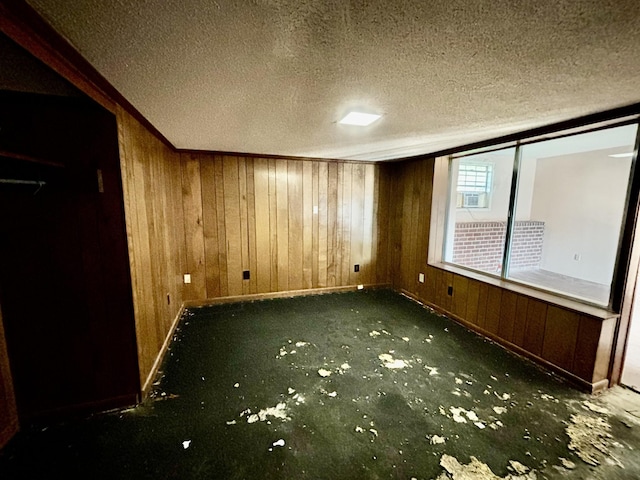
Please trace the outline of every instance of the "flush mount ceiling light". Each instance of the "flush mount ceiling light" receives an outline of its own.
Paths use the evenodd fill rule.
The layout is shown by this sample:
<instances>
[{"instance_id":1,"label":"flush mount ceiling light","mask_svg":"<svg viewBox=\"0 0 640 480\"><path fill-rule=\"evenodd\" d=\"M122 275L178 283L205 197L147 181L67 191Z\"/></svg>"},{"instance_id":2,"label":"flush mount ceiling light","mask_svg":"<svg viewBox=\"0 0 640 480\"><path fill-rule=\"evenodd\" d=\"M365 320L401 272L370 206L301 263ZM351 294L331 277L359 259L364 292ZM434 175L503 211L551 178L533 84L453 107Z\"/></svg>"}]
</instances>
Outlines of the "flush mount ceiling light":
<instances>
[{"instance_id":1,"label":"flush mount ceiling light","mask_svg":"<svg viewBox=\"0 0 640 480\"><path fill-rule=\"evenodd\" d=\"M380 118L381 118L381 115L364 113L358 112L350 112L343 118L338 122L341 124L361 126L367 126L371 124Z\"/></svg>"},{"instance_id":2,"label":"flush mount ceiling light","mask_svg":"<svg viewBox=\"0 0 640 480\"><path fill-rule=\"evenodd\" d=\"M618 158L632 157L633 156L633 152L629 152L631 153L622 153L609 155L609 157Z\"/></svg>"}]
</instances>

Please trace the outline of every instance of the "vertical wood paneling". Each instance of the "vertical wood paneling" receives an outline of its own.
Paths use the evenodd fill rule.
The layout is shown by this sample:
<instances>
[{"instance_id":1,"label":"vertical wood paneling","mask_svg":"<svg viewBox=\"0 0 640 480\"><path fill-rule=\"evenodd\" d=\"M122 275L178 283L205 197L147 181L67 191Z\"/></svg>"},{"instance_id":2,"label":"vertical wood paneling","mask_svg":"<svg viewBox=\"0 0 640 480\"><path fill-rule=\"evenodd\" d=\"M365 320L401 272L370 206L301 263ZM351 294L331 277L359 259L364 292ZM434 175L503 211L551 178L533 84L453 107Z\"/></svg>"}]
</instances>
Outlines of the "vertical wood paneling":
<instances>
[{"instance_id":1,"label":"vertical wood paneling","mask_svg":"<svg viewBox=\"0 0 640 480\"><path fill-rule=\"evenodd\" d=\"M242 266L242 256L243 242L240 212L239 163L237 157L225 157L223 160L223 176L224 186L225 208L224 214L226 238L227 266L227 272L228 294L232 296L243 294Z\"/></svg>"},{"instance_id":2,"label":"vertical wood paneling","mask_svg":"<svg viewBox=\"0 0 640 480\"><path fill-rule=\"evenodd\" d=\"M321 175L320 180L322 185L326 184L326 190L320 189L322 203L322 193L326 192L325 202L326 214L324 218L326 223L326 238L327 252L321 251L322 259L324 256L326 263L326 276L322 273L320 286L327 286L331 287L342 284L341 266L340 257L341 259L342 231L340 227L342 220L342 215L340 207L342 200L342 190L339 184L342 166L334 163L327 164L325 169L321 163L320 169ZM323 232L321 230L320 237L322 241Z\"/></svg>"},{"instance_id":3,"label":"vertical wood paneling","mask_svg":"<svg viewBox=\"0 0 640 480\"><path fill-rule=\"evenodd\" d=\"M415 293L414 285L410 278L414 267L411 263L411 259L416 248L415 239L412 234L412 226L416 223L413 214L413 203L414 169L415 162L412 162L403 173L404 187L402 191L401 224L401 239L402 245L399 276L403 288L407 289ZM440 280L436 294L441 302L443 302L442 291L442 280L440 276ZM398 197L397 201L401 200Z\"/></svg>"},{"instance_id":4,"label":"vertical wood paneling","mask_svg":"<svg viewBox=\"0 0 640 480\"><path fill-rule=\"evenodd\" d=\"M206 282L205 249L203 221L200 160L192 155L182 154L181 158L183 175L182 179L183 203L185 234L185 250L187 258L186 272L191 274L192 280L191 284L185 285L185 299L196 299L206 297ZM154 208L148 215L154 219L149 223L153 227L162 225L157 212ZM157 228L152 228L155 237L151 240L153 245L159 245L160 236L162 232ZM149 202L148 205L154 206L161 203L161 199L155 202ZM153 178L148 178L149 185L153 185ZM165 262L153 262L154 265L163 264ZM166 252L162 252L162 258L166 257ZM163 274L158 274L160 278L165 278ZM170 224L167 221L164 225Z\"/></svg>"},{"instance_id":5,"label":"vertical wood paneling","mask_svg":"<svg viewBox=\"0 0 640 480\"><path fill-rule=\"evenodd\" d=\"M248 213L247 190L247 180L246 159L241 157L238 160L238 191L239 207L240 229L240 239L239 244L240 248L241 268L232 274L243 278L243 271L250 271L249 248L249 228ZM242 294L247 294L251 293L250 288L250 280L242 279Z\"/></svg>"},{"instance_id":6,"label":"vertical wood paneling","mask_svg":"<svg viewBox=\"0 0 640 480\"><path fill-rule=\"evenodd\" d=\"M201 299L269 292L389 282L389 201L391 197L389 171L381 174L379 165L328 161L285 160L184 153L178 166L182 180L182 206L184 218L185 263L192 271L192 285L184 287L189 299ZM148 217L157 217L158 211L148 211L142 222L149 223ZM160 223L170 223L171 214L168 209ZM250 280L242 280L243 270L250 270ZM384 266L378 266L378 254L383 256ZM360 264L360 273L355 273L352 266ZM165 209L172 203L168 201L157 209ZM149 177L143 187L152 181Z\"/></svg>"},{"instance_id":7,"label":"vertical wood paneling","mask_svg":"<svg viewBox=\"0 0 640 480\"><path fill-rule=\"evenodd\" d=\"M402 212L404 193L404 178L402 169L396 171L386 170L390 177L389 188L389 248L388 271L393 287L397 289L409 289L402 283L402 254L409 246L403 247L403 210ZM433 299L436 294L435 287L437 269L431 268L431 277L432 287L429 299Z\"/></svg>"},{"instance_id":8,"label":"vertical wood paneling","mask_svg":"<svg viewBox=\"0 0 640 480\"><path fill-rule=\"evenodd\" d=\"M467 303L466 320L470 323L477 325L478 321L478 306L480 290L479 288L480 286L478 282L474 280L469 280L467 291Z\"/></svg>"},{"instance_id":9,"label":"vertical wood paneling","mask_svg":"<svg viewBox=\"0 0 640 480\"><path fill-rule=\"evenodd\" d=\"M270 245L271 275L271 291L278 291L279 287L279 278L280 274L278 270L279 261L278 238L278 213L277 192L276 161L272 159L269 162L269 199L270 221L269 239ZM285 275L284 271L281 275Z\"/></svg>"},{"instance_id":10,"label":"vertical wood paneling","mask_svg":"<svg viewBox=\"0 0 640 480\"><path fill-rule=\"evenodd\" d=\"M255 215L256 247L256 258L257 256L256 270L252 273L256 278L258 293L265 293L271 291L272 286L271 279L271 263L270 259L271 253L270 236L270 230L271 226L270 219L269 164L267 160L263 159L254 159Z\"/></svg>"},{"instance_id":11,"label":"vertical wood paneling","mask_svg":"<svg viewBox=\"0 0 640 480\"><path fill-rule=\"evenodd\" d=\"M572 371L574 356L580 321L580 315L558 307L553 306L549 306L547 310L547 317L542 352L542 358L551 362L563 368L568 371Z\"/></svg>"},{"instance_id":12,"label":"vertical wood paneling","mask_svg":"<svg viewBox=\"0 0 640 480\"><path fill-rule=\"evenodd\" d=\"M427 261L429 246L429 234L431 225L429 220L431 206L432 188L433 168L429 162L420 162L420 177L421 189L419 201L419 206L418 217L425 220L418 223L419 227L416 270L414 270L414 281L416 281L419 273L424 273ZM418 290L421 296L425 294L425 285L418 282Z\"/></svg>"},{"instance_id":13,"label":"vertical wood paneling","mask_svg":"<svg viewBox=\"0 0 640 480\"><path fill-rule=\"evenodd\" d=\"M335 179L333 185L331 184L330 175L332 168L337 176L336 165L329 165L320 162L318 176L319 193L318 238L318 287L323 287L335 285L336 260L337 256L337 243L335 239L336 231L335 215L331 219L331 213L335 212L335 207L331 200L335 197L331 195L336 191Z\"/></svg>"},{"instance_id":14,"label":"vertical wood paneling","mask_svg":"<svg viewBox=\"0 0 640 480\"><path fill-rule=\"evenodd\" d=\"M312 166L312 194L313 216L312 239L312 288L317 288L319 285L319 200L319 162L310 162Z\"/></svg>"},{"instance_id":15,"label":"vertical wood paneling","mask_svg":"<svg viewBox=\"0 0 640 480\"><path fill-rule=\"evenodd\" d=\"M408 258L412 268L406 272L406 283L416 289L418 285L417 275L421 265L420 258L422 257L420 250L422 244L420 236L421 225L429 222L413 221L410 224L410 241L413 246L408 253ZM423 201L422 195L424 186L421 174L421 168L424 162L413 162L413 168L412 177L413 187L411 195L411 218L415 219L420 217L420 206ZM448 304L450 309L453 298L449 295ZM452 287L453 281L452 276L447 279Z\"/></svg>"},{"instance_id":16,"label":"vertical wood paneling","mask_svg":"<svg viewBox=\"0 0 640 480\"><path fill-rule=\"evenodd\" d=\"M180 305L184 299L202 299L256 293L391 281L393 232L391 228L392 168L369 164L328 161L303 161L251 158L206 154L175 153L163 145L126 113L119 112L121 156L135 308L141 379L146 380ZM412 211L423 212L421 178L410 192L415 201ZM183 273L191 273L191 285L182 283ZM250 270L250 280L242 281L242 270ZM353 263L360 263L360 274L353 273ZM413 236L417 242L422 227L417 227Z\"/></svg>"},{"instance_id":17,"label":"vertical wood paneling","mask_svg":"<svg viewBox=\"0 0 640 480\"><path fill-rule=\"evenodd\" d=\"M220 283L220 295L225 296L229 295L228 273L227 264L227 234L225 218L226 212L225 207L224 165L222 157L215 157L214 166L214 175L216 187L215 192L216 203L212 206L216 211L218 238L218 260ZM207 205L207 208L212 208L211 205ZM210 297L209 292L206 297Z\"/></svg>"},{"instance_id":18,"label":"vertical wood paneling","mask_svg":"<svg viewBox=\"0 0 640 480\"><path fill-rule=\"evenodd\" d=\"M339 253L341 260L341 283L350 284L352 266L351 255L351 231L352 225L351 220L352 208L351 204L353 175L353 164L343 164L342 174L342 181L339 180L339 186L341 183L342 189L342 202L339 208L342 213L342 220L340 226L342 243Z\"/></svg>"},{"instance_id":19,"label":"vertical wood paneling","mask_svg":"<svg viewBox=\"0 0 640 480\"><path fill-rule=\"evenodd\" d=\"M273 233L276 237L277 253L278 291L284 291L289 290L289 212L288 189L288 176L287 161L282 162L276 162L276 193L275 191L277 210L277 230Z\"/></svg>"},{"instance_id":20,"label":"vertical wood paneling","mask_svg":"<svg viewBox=\"0 0 640 480\"><path fill-rule=\"evenodd\" d=\"M580 318L580 324L578 334L579 341L576 345L573 362L573 371L580 377L589 382L597 382L606 379L608 374L611 360L611 353L615 335L616 323L616 319L610 319L603 321L583 315Z\"/></svg>"},{"instance_id":21,"label":"vertical wood paneling","mask_svg":"<svg viewBox=\"0 0 640 480\"><path fill-rule=\"evenodd\" d=\"M499 337L509 342L513 342L515 319L518 295L509 291L503 291L502 293L500 315L498 330Z\"/></svg>"},{"instance_id":22,"label":"vertical wood paneling","mask_svg":"<svg viewBox=\"0 0 640 480\"><path fill-rule=\"evenodd\" d=\"M573 364L573 371L580 377L588 381L594 380L594 367L601 336L603 322L586 316L581 316L579 323L579 335L583 340L580 345L577 345L574 353ZM607 361L606 367L609 366Z\"/></svg>"},{"instance_id":23,"label":"vertical wood paneling","mask_svg":"<svg viewBox=\"0 0 640 480\"><path fill-rule=\"evenodd\" d=\"M502 300L502 289L494 286L489 286L487 302L486 315L484 328L490 333L497 334L500 321L500 315Z\"/></svg>"},{"instance_id":24,"label":"vertical wood paneling","mask_svg":"<svg viewBox=\"0 0 640 480\"><path fill-rule=\"evenodd\" d=\"M486 323L487 307L489 287L486 283L480 283L479 286L478 309L477 310L477 325L482 328L485 328Z\"/></svg>"},{"instance_id":25,"label":"vertical wood paneling","mask_svg":"<svg viewBox=\"0 0 640 480\"><path fill-rule=\"evenodd\" d=\"M371 241L372 239L370 265L370 275L371 283L379 283L381 278L385 278L384 273L386 269L386 248L381 248L380 241L380 236L384 234L386 244L388 244L388 229L380 223L388 225L388 214L385 213L383 218L382 215L383 205L388 207L388 197L385 196L384 186L381 181L382 174L380 168L372 168L373 174L373 193L372 195L373 205L372 232ZM378 221L382 216L383 222Z\"/></svg>"},{"instance_id":26,"label":"vertical wood paneling","mask_svg":"<svg viewBox=\"0 0 640 480\"><path fill-rule=\"evenodd\" d=\"M453 278L453 291L451 313L461 318L467 318L468 294L469 280L465 277L457 275Z\"/></svg>"},{"instance_id":27,"label":"vertical wood paneling","mask_svg":"<svg viewBox=\"0 0 640 480\"><path fill-rule=\"evenodd\" d=\"M443 292L443 305L446 311L451 311L451 308L453 299L453 295L449 295L449 287L453 287L453 281L454 275L450 272L443 272L442 281L441 291Z\"/></svg>"},{"instance_id":28,"label":"vertical wood paneling","mask_svg":"<svg viewBox=\"0 0 640 480\"><path fill-rule=\"evenodd\" d=\"M215 206L216 198L215 166L214 162L201 162L201 177L202 183L201 190L202 194L204 247L206 267L205 269L206 281L206 295L216 297L221 296L220 279L219 250L217 208L205 208L205 206Z\"/></svg>"},{"instance_id":29,"label":"vertical wood paneling","mask_svg":"<svg viewBox=\"0 0 640 480\"><path fill-rule=\"evenodd\" d=\"M249 256L247 269L250 271L249 290L250 295L258 292L257 283L257 275L256 277L258 259L256 253L257 246L256 227L257 221L255 207L255 181L254 177L255 173L254 158L246 158L246 167L247 197L246 203L247 207L248 237L248 248L247 252Z\"/></svg>"},{"instance_id":30,"label":"vertical wood paneling","mask_svg":"<svg viewBox=\"0 0 640 480\"><path fill-rule=\"evenodd\" d=\"M526 296L518 295L516 302L516 309L513 332L513 343L521 347L524 347L524 339L526 328L526 323L529 300Z\"/></svg>"},{"instance_id":31,"label":"vertical wood paneling","mask_svg":"<svg viewBox=\"0 0 640 480\"><path fill-rule=\"evenodd\" d=\"M190 250L185 244L185 225L193 226L192 220L184 222L184 199L190 199L199 188L193 181L201 182L195 171L181 168L181 155L172 151L158 140L137 121L122 109L118 107L117 116L122 180L136 331L140 379L143 386L152 372L154 364L184 299L182 274L186 273L187 251L195 252L200 250L199 243L204 248L204 230L199 230L200 239L192 238ZM191 171L193 178L188 179L189 191L184 194L182 171ZM197 281L206 286L205 269L197 270Z\"/></svg>"},{"instance_id":32,"label":"vertical wood paneling","mask_svg":"<svg viewBox=\"0 0 640 480\"><path fill-rule=\"evenodd\" d=\"M288 166L288 178L287 182L288 200L288 266L289 290L299 290L303 288L303 217L303 195L302 188L303 184L302 171L302 162L291 160L287 162Z\"/></svg>"},{"instance_id":33,"label":"vertical wood paneling","mask_svg":"<svg viewBox=\"0 0 640 480\"><path fill-rule=\"evenodd\" d=\"M446 159L427 159L380 166L379 172L384 172L380 185L389 181L389 201L380 207L387 210L388 223L378 222L378 242L384 235L389 254L387 270L394 288L406 291L419 299L455 316L468 324L476 326L504 344L515 344L533 356L538 357L579 377L587 382L598 382L606 377L615 329L615 320L605 320L606 331L597 329L604 320L588 317L494 284L455 274L440 267L426 265L427 255L435 262L440 260L442 241L432 237L433 245L429 243L430 228L445 229L444 220L431 222L431 205L437 208L438 219L442 218L446 204L447 190ZM377 252L378 269L384 268L383 254ZM425 284L418 283L418 274L425 272ZM378 200L383 203L384 194L379 189ZM446 289L453 284L453 295L449 296ZM433 177L436 166L439 174ZM434 186L434 177L439 183Z\"/></svg>"},{"instance_id":34,"label":"vertical wood paneling","mask_svg":"<svg viewBox=\"0 0 640 480\"><path fill-rule=\"evenodd\" d=\"M541 355L545 332L547 313L547 305L540 301L530 299L528 303L525 332L523 340L523 347L528 351L538 356Z\"/></svg>"},{"instance_id":35,"label":"vertical wood paneling","mask_svg":"<svg viewBox=\"0 0 640 480\"><path fill-rule=\"evenodd\" d=\"M302 289L308 289L313 287L313 226L315 217L313 213L313 170L311 162L305 161L302 165L302 191L303 195L302 208L302 220L303 224L302 229L303 268L302 277Z\"/></svg>"},{"instance_id":36,"label":"vertical wood paneling","mask_svg":"<svg viewBox=\"0 0 640 480\"><path fill-rule=\"evenodd\" d=\"M615 317L602 322L600 329L600 337L595 354L594 366L591 375L591 380L597 382L608 378L610 370L613 366L611 353L614 348L614 343L616 335L616 328L619 321ZM580 348L582 348L583 336L579 334L576 350L576 359L581 357ZM583 317L590 322L595 319ZM585 379L588 378L585 371Z\"/></svg>"},{"instance_id":37,"label":"vertical wood paneling","mask_svg":"<svg viewBox=\"0 0 640 480\"><path fill-rule=\"evenodd\" d=\"M363 276L363 247L364 225L364 213L365 177L364 173L365 169L363 164L356 164L352 166L351 199L349 203L351 207L350 232L350 267L349 271L350 277L349 284L360 284ZM355 272L353 266L359 264L359 271Z\"/></svg>"},{"instance_id":38,"label":"vertical wood paneling","mask_svg":"<svg viewBox=\"0 0 640 480\"><path fill-rule=\"evenodd\" d=\"M425 285L424 289L425 293L425 298L429 303L435 304L435 296L437 281L437 277L436 279L438 269L428 266L426 270L425 277ZM390 270L390 274L392 273Z\"/></svg>"},{"instance_id":39,"label":"vertical wood paneling","mask_svg":"<svg viewBox=\"0 0 640 480\"><path fill-rule=\"evenodd\" d=\"M363 233L361 239L362 246L361 269L361 277L359 283L368 284L375 283L375 269L373 268L374 248L376 233L374 226L374 219L377 213L376 210L377 205L375 199L375 165L363 165L364 169L363 212Z\"/></svg>"}]
</instances>

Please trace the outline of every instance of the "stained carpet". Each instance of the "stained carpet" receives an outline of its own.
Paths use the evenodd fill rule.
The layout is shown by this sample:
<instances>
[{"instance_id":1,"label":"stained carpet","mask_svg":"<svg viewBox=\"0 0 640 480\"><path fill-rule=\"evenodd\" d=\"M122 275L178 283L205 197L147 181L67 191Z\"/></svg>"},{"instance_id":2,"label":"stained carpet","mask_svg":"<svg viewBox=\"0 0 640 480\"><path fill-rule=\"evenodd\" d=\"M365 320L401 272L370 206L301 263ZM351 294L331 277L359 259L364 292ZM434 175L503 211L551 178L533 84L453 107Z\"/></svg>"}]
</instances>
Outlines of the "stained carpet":
<instances>
[{"instance_id":1,"label":"stained carpet","mask_svg":"<svg viewBox=\"0 0 640 480\"><path fill-rule=\"evenodd\" d=\"M640 478L640 423L636 395L616 388L597 398L581 393L550 373L396 293L380 290L259 301L189 309L183 316L150 398L135 408L92 416L86 419L23 430L0 454L0 478L273 479L427 479Z\"/></svg>"}]
</instances>

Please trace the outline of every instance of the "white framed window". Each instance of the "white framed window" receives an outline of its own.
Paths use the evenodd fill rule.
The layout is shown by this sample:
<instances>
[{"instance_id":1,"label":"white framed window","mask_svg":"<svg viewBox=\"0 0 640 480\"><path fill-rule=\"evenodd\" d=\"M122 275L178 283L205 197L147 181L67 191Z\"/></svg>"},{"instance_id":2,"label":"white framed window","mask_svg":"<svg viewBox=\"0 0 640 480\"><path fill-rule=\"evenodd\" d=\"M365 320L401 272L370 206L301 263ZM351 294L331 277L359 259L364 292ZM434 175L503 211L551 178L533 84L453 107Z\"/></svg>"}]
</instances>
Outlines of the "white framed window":
<instances>
[{"instance_id":1,"label":"white framed window","mask_svg":"<svg viewBox=\"0 0 640 480\"><path fill-rule=\"evenodd\" d=\"M616 272L624 258L619 258L623 228L629 216L631 185L638 131L638 122L625 121L615 125L543 138L518 141L514 147L507 146L480 153L471 151L436 159L434 170L434 191L428 262L436 265L440 263L541 290L600 307L616 308L621 282Z\"/></svg>"},{"instance_id":2,"label":"white framed window","mask_svg":"<svg viewBox=\"0 0 640 480\"><path fill-rule=\"evenodd\" d=\"M456 208L474 209L489 208L493 177L493 165L489 163L472 163L460 162L458 168L456 204Z\"/></svg>"}]
</instances>

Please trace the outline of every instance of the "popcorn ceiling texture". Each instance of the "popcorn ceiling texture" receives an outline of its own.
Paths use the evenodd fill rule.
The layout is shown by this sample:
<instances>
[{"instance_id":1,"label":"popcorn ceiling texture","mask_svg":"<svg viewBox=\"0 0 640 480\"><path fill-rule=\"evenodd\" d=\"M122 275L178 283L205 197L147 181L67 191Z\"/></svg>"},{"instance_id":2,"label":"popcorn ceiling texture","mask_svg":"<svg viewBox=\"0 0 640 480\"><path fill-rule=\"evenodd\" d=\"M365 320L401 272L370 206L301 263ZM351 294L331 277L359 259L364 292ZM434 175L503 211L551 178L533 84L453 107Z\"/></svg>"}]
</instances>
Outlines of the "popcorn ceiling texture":
<instances>
[{"instance_id":1,"label":"popcorn ceiling texture","mask_svg":"<svg viewBox=\"0 0 640 480\"><path fill-rule=\"evenodd\" d=\"M640 101L640 34L638 0L544 0L532 2L513 0L386 1L255 0L248 3L231 0L104 0L27 0L99 70L142 113L178 148L378 160L426 153ZM365 130L335 124L351 106L383 113L384 118Z\"/></svg>"}]
</instances>

